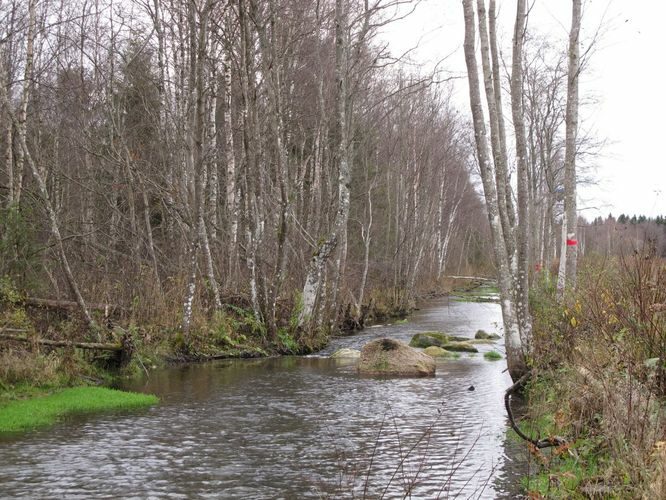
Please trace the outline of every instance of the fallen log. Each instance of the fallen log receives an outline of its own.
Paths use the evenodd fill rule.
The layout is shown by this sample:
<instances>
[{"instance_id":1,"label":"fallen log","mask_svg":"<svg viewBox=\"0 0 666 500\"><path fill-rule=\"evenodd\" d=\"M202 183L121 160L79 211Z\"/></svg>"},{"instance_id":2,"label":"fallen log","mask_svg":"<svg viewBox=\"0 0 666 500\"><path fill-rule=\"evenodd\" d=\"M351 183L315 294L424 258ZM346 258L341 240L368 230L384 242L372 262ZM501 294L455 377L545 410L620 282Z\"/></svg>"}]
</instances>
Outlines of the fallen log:
<instances>
[{"instance_id":1,"label":"fallen log","mask_svg":"<svg viewBox=\"0 0 666 500\"><path fill-rule=\"evenodd\" d=\"M27 297L18 302L25 305L60 310L77 310L79 306L78 302L61 300L36 298L34 297ZM124 311L124 307L112 304L87 304L88 308L94 310L102 311L106 314L116 311Z\"/></svg>"},{"instance_id":2,"label":"fallen log","mask_svg":"<svg viewBox=\"0 0 666 500\"><path fill-rule=\"evenodd\" d=\"M491 278L475 276L463 276L447 275L443 278L454 279L469 280L480 281L491 282L496 281L496 278Z\"/></svg>"},{"instance_id":3,"label":"fallen log","mask_svg":"<svg viewBox=\"0 0 666 500\"><path fill-rule=\"evenodd\" d=\"M3 330L0 331L0 340L6 340L30 343L34 343L54 347L73 347L82 349L99 350L103 350L119 352L123 351L123 345L118 343L81 342L73 341L63 341L35 338L3 332L12 330Z\"/></svg>"}]
</instances>

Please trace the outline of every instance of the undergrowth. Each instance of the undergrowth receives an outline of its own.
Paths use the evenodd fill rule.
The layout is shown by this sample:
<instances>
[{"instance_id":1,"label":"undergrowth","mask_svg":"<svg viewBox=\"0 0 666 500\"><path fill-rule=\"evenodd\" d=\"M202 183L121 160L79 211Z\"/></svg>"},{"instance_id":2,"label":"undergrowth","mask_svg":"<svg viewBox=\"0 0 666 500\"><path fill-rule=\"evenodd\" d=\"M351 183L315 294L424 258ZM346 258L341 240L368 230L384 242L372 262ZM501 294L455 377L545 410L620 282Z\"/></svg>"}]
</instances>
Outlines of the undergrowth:
<instances>
[{"instance_id":1,"label":"undergrowth","mask_svg":"<svg viewBox=\"0 0 666 500\"><path fill-rule=\"evenodd\" d=\"M531 304L534 320L534 357L532 361L537 378L527 389L528 415L523 424L527 433L536 437L565 436L568 445L547 451L530 450L539 471L525 480L525 487L534 498L659 498L666 496L666 454L662 450L666 449L666 421L664 417L666 352L666 264L649 245L641 250L620 258L589 258L581 264L577 290L558 300L552 280L543 279L532 293Z\"/></svg>"}]
</instances>

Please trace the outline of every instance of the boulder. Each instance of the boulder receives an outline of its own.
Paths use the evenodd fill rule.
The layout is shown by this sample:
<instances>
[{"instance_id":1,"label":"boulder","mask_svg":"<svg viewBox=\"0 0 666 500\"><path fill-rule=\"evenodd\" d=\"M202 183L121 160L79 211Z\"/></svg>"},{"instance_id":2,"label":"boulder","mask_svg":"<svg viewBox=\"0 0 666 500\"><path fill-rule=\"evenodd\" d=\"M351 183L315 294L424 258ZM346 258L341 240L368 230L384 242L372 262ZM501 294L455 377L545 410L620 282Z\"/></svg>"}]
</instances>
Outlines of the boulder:
<instances>
[{"instance_id":1,"label":"boulder","mask_svg":"<svg viewBox=\"0 0 666 500\"><path fill-rule=\"evenodd\" d=\"M435 332L425 332L421 333L418 333L413 336L409 344L410 347L419 348L426 348L431 346L435 346L440 347L449 342L449 337L443 333Z\"/></svg>"},{"instance_id":2,"label":"boulder","mask_svg":"<svg viewBox=\"0 0 666 500\"><path fill-rule=\"evenodd\" d=\"M360 374L367 375L408 376L419 377L435 375L435 362L432 357L397 340L382 338L370 342L362 348L358 369Z\"/></svg>"},{"instance_id":3,"label":"boulder","mask_svg":"<svg viewBox=\"0 0 666 500\"><path fill-rule=\"evenodd\" d=\"M435 346L431 346L423 350L423 352L428 355L435 358L455 358L460 356L456 353L450 352L440 347Z\"/></svg>"},{"instance_id":4,"label":"boulder","mask_svg":"<svg viewBox=\"0 0 666 500\"><path fill-rule=\"evenodd\" d=\"M478 349L468 342L452 342L445 345L444 347L447 351L454 352L459 352L478 353Z\"/></svg>"},{"instance_id":5,"label":"boulder","mask_svg":"<svg viewBox=\"0 0 666 500\"><path fill-rule=\"evenodd\" d=\"M495 340L500 339L500 336L496 334L490 334L481 329L477 331L475 335L475 339L480 340Z\"/></svg>"},{"instance_id":6,"label":"boulder","mask_svg":"<svg viewBox=\"0 0 666 500\"><path fill-rule=\"evenodd\" d=\"M337 351L331 355L331 358L336 359L359 359L361 354L359 350L347 348L342 348Z\"/></svg>"}]
</instances>

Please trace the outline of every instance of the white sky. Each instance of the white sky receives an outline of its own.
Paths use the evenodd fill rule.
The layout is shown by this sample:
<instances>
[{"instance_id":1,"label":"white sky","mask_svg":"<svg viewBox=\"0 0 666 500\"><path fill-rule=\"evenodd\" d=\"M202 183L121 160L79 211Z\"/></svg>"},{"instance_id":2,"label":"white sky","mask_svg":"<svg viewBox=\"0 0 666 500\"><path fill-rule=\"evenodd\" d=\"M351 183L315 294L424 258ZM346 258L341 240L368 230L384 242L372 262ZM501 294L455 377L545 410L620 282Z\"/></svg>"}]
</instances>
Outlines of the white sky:
<instances>
[{"instance_id":1,"label":"white sky","mask_svg":"<svg viewBox=\"0 0 666 500\"><path fill-rule=\"evenodd\" d=\"M666 214L666 83L666 2L659 0L583 0L582 53L588 48L592 37L601 30L588 66L581 77L580 98L592 96L598 102L581 111L581 126L606 143L599 158L595 158L597 186L579 187L579 212L588 219L611 212L617 217L621 213L653 216ZM395 55L419 45L411 54L414 62L431 68L434 62L448 56L442 67L455 75L464 76L465 67L462 45L464 30L461 0L423 0L409 17L388 26L383 34ZM561 41L562 47L566 50L572 3L568 0L535 0L528 23L529 28ZM515 13L515 1L498 0L500 41L505 53L509 52ZM461 112L470 115L466 79L460 78L454 82L454 100Z\"/></svg>"}]
</instances>

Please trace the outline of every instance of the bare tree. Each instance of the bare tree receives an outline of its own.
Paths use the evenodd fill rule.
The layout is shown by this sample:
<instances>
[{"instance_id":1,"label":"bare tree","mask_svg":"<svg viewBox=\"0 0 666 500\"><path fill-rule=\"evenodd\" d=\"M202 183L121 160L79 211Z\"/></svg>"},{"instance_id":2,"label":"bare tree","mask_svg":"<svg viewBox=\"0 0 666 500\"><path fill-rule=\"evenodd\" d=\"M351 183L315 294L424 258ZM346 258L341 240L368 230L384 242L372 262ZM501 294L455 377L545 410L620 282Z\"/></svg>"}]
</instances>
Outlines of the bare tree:
<instances>
[{"instance_id":1,"label":"bare tree","mask_svg":"<svg viewBox=\"0 0 666 500\"><path fill-rule=\"evenodd\" d=\"M575 287L577 266L577 226L578 222L576 192L576 140L578 125L578 94L580 67L579 42L581 19L581 0L572 0L572 19L569 37L567 89L567 98L565 124L566 128L564 172L564 212L562 226L562 237L557 289L562 294L567 284L571 287Z\"/></svg>"},{"instance_id":2,"label":"bare tree","mask_svg":"<svg viewBox=\"0 0 666 500\"><path fill-rule=\"evenodd\" d=\"M499 167L493 164L488 148L486 127L479 84L479 75L475 50L474 8L471 0L463 0L465 24L465 34L464 49L467 68L470 97L478 159L491 231L494 256L497 269L505 336L508 368L512 377L515 381L526 372L527 365L517 313L514 278L510 264L510 251L507 247L500 215L500 210L506 209L499 204L498 190L506 190L506 185L497 185L492 171ZM484 17L479 15L480 21ZM492 98L489 103L494 104Z\"/></svg>"}]
</instances>

